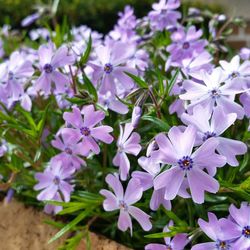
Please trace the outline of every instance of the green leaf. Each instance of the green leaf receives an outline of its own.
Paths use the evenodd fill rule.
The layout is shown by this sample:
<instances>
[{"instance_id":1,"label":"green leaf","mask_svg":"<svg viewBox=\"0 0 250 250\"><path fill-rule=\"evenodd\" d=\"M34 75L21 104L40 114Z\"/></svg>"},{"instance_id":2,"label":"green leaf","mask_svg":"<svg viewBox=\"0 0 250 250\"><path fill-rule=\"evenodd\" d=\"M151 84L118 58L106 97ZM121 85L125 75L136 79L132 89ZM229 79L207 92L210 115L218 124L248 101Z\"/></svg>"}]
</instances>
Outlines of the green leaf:
<instances>
[{"instance_id":1,"label":"green leaf","mask_svg":"<svg viewBox=\"0 0 250 250\"><path fill-rule=\"evenodd\" d=\"M90 34L89 39L87 45L87 47L84 53L79 62L81 68L82 67L83 67L86 62L87 62L91 52L92 46L92 39Z\"/></svg>"},{"instance_id":2,"label":"green leaf","mask_svg":"<svg viewBox=\"0 0 250 250\"><path fill-rule=\"evenodd\" d=\"M35 122L32 117L30 112L25 111L24 109L19 106L18 107L17 105L16 110L24 116L30 125L33 130L36 131L37 127Z\"/></svg>"},{"instance_id":3,"label":"green leaf","mask_svg":"<svg viewBox=\"0 0 250 250\"><path fill-rule=\"evenodd\" d=\"M171 79L168 85L167 86L167 90L168 96L173 87L175 83L177 78L180 71L181 70L177 69L174 75Z\"/></svg>"},{"instance_id":4,"label":"green leaf","mask_svg":"<svg viewBox=\"0 0 250 250\"><path fill-rule=\"evenodd\" d=\"M123 72L126 74L137 83L139 87L147 89L148 88L148 84L143 80L139 77L128 72Z\"/></svg>"},{"instance_id":5,"label":"green leaf","mask_svg":"<svg viewBox=\"0 0 250 250\"><path fill-rule=\"evenodd\" d=\"M90 210L86 210L81 213L73 220L64 227L54 236L50 239L48 243L49 243L49 244L53 242L59 238L74 227L75 226L81 221L88 216L91 212Z\"/></svg>"},{"instance_id":6,"label":"green leaf","mask_svg":"<svg viewBox=\"0 0 250 250\"><path fill-rule=\"evenodd\" d=\"M48 111L50 104L51 103L48 103L43 113L42 117L37 126L37 130L39 137L42 135L43 131L47 116Z\"/></svg>"},{"instance_id":7,"label":"green leaf","mask_svg":"<svg viewBox=\"0 0 250 250\"><path fill-rule=\"evenodd\" d=\"M175 213L169 210L164 209L165 214L172 220L174 221L176 225L185 226L186 228L187 224L187 223L179 218Z\"/></svg>"},{"instance_id":8,"label":"green leaf","mask_svg":"<svg viewBox=\"0 0 250 250\"><path fill-rule=\"evenodd\" d=\"M83 209L87 207L86 206L85 204L80 204L80 205L68 207L59 212L58 215L70 214Z\"/></svg>"},{"instance_id":9,"label":"green leaf","mask_svg":"<svg viewBox=\"0 0 250 250\"><path fill-rule=\"evenodd\" d=\"M169 130L170 128L170 127L167 122L165 122L156 117L151 116L147 115L145 115L141 117L142 120L149 121L157 125L158 128L159 126L160 130L161 130L165 132Z\"/></svg>"},{"instance_id":10,"label":"green leaf","mask_svg":"<svg viewBox=\"0 0 250 250\"><path fill-rule=\"evenodd\" d=\"M89 93L90 94L94 97L94 101L97 102L98 98L97 92L93 84L92 83L83 71L83 75L82 73L83 77L84 83L86 86Z\"/></svg>"}]
</instances>

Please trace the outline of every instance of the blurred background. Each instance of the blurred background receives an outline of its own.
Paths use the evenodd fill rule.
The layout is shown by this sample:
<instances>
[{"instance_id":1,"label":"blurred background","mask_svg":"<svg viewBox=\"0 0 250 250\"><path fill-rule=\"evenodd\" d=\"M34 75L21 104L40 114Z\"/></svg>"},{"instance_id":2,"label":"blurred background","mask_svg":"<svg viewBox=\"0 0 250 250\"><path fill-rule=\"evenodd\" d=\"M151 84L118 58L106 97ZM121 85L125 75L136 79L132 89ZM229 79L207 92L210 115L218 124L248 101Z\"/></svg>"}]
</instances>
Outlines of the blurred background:
<instances>
[{"instance_id":1,"label":"blurred background","mask_svg":"<svg viewBox=\"0 0 250 250\"><path fill-rule=\"evenodd\" d=\"M59 3L56 16L58 22L62 22L65 17L70 25L76 25L76 26L84 24L102 33L106 33L112 29L118 18L118 12L123 10L126 5L130 5L134 7L136 16L139 17L146 15L151 8L152 3L157 1L151 0L60 0ZM27 16L46 6L51 6L55 0L0 0L0 26L7 24L14 28L21 28L21 20ZM191 5L203 9L207 9L216 13L225 13L231 16L242 16L250 20L249 14L250 10L250 0L182 0L184 12L187 7ZM247 21L246 27L234 30L231 38L232 46L237 47L250 46L250 22ZM37 27L36 25L32 25L29 29Z\"/></svg>"}]
</instances>

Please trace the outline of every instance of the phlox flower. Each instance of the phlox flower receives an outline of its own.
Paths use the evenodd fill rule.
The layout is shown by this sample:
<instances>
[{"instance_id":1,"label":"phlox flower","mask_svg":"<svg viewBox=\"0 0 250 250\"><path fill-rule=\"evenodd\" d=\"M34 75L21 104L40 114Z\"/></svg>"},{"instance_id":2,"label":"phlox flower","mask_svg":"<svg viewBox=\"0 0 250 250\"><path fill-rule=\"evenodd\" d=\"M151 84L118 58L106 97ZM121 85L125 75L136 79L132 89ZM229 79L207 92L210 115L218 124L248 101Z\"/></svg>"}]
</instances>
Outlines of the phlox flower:
<instances>
[{"instance_id":1,"label":"phlox flower","mask_svg":"<svg viewBox=\"0 0 250 250\"><path fill-rule=\"evenodd\" d=\"M129 172L130 166L130 162L127 156L127 154L131 154L137 156L141 150L141 147L139 143L140 141L140 136L137 132L133 132L134 127L133 127L132 123L126 123L124 129L120 124L120 133L119 137L117 141L117 145L118 149L116 154L114 158L113 159L113 163L115 166L119 166L119 169L121 180L126 180Z\"/></svg>"},{"instance_id":2,"label":"phlox flower","mask_svg":"<svg viewBox=\"0 0 250 250\"><path fill-rule=\"evenodd\" d=\"M204 107L208 107L211 111L215 106L221 106L226 113L236 113L238 118L238 119L242 119L244 115L244 109L238 104L234 100L236 94L244 92L242 84L238 84L237 80L228 80L228 76L224 74L221 68L218 67L213 70L211 74L209 74L203 71L201 78L204 84L198 83L192 80L185 80L183 83L183 87L186 91L186 93L180 95L180 99L187 100L191 101L191 104L187 107L191 110L194 105L200 104Z\"/></svg>"},{"instance_id":3,"label":"phlox flower","mask_svg":"<svg viewBox=\"0 0 250 250\"><path fill-rule=\"evenodd\" d=\"M72 168L68 168L63 165L63 162L55 160L51 160L49 167L47 167L43 173L36 173L35 176L39 183L34 186L35 191L36 190L43 190L38 194L37 198L39 201L52 200L55 196L56 194L60 194L62 199L67 203L70 199L70 195L73 190L73 186L68 182L68 179L71 178L73 173L74 173L74 169Z\"/></svg>"},{"instance_id":4,"label":"phlox flower","mask_svg":"<svg viewBox=\"0 0 250 250\"><path fill-rule=\"evenodd\" d=\"M205 141L196 151L192 153L196 137L197 130L194 126L190 125L183 132L180 127L172 127L168 133L168 139L165 134L160 134L155 137L155 139L159 147L159 151L151 154L154 160L162 162L162 163L171 165L171 167L160 174L154 179L154 188L157 190L165 187L165 199L170 200L174 199L178 193L183 182L187 180L193 201L197 203L204 203L204 192L207 191L215 194L219 188L219 183L213 177L206 173L203 169L206 168L209 170L209 168L220 167L225 165L226 161L225 157L214 153L218 145L216 138L211 138Z\"/></svg>"},{"instance_id":5,"label":"phlox flower","mask_svg":"<svg viewBox=\"0 0 250 250\"><path fill-rule=\"evenodd\" d=\"M102 189L100 192L101 195L105 196L106 199L104 200L103 205L105 211L109 211L120 210L120 213L118 221L118 228L123 231L126 231L129 227L132 236L132 226L131 215L138 222L145 231L148 231L153 227L149 219L151 217L140 209L132 205L141 199L143 192L143 190L138 179L132 178L129 182L126 189L125 193L122 185L117 175L108 174L106 178L106 181L113 190L114 194L108 190Z\"/></svg>"},{"instance_id":6,"label":"phlox flower","mask_svg":"<svg viewBox=\"0 0 250 250\"><path fill-rule=\"evenodd\" d=\"M208 213L208 215L209 221L207 222L202 219L199 219L198 222L199 225L202 230L209 238L213 240L213 242L202 243L197 245L193 246L191 250L236 250L236 248L231 248L233 247L232 239L234 239L236 235L236 234L235 230L231 230L225 231L224 228L226 224L229 228L233 226L233 224L230 220L224 219L222 219L218 220L216 216L212 213ZM239 249L243 250L243 248L237 248L239 250Z\"/></svg>"},{"instance_id":7,"label":"phlox flower","mask_svg":"<svg viewBox=\"0 0 250 250\"><path fill-rule=\"evenodd\" d=\"M187 125L191 124L196 127L198 131L197 136L198 143L201 144L208 139L212 137L216 137L219 142L216 150L222 155L226 157L227 163L233 166L238 166L239 164L236 158L236 155L241 155L247 153L247 146L243 142L227 138L221 136L235 121L237 119L237 115L235 113L225 114L221 106L215 107L212 114L210 112L208 109L204 109L201 105L198 105L193 108L193 114L183 113L181 117L182 121Z\"/></svg>"},{"instance_id":8,"label":"phlox flower","mask_svg":"<svg viewBox=\"0 0 250 250\"><path fill-rule=\"evenodd\" d=\"M148 16L150 21L150 25L153 31L154 30L159 30L161 31L165 29L170 29L176 26L177 22L177 20L181 18L181 13L175 10L180 6L180 1L178 0L161 0L157 3L154 3L152 6L153 10L149 12Z\"/></svg>"},{"instance_id":9,"label":"phlox flower","mask_svg":"<svg viewBox=\"0 0 250 250\"><path fill-rule=\"evenodd\" d=\"M188 243L189 242L188 235L184 233L180 233L182 234L176 234L172 239L169 237L164 237L165 244L160 244L152 243L145 246L145 250L184 250L185 247ZM168 225L164 227L163 232L170 232L169 227L172 227L173 225L173 221L170 221Z\"/></svg>"},{"instance_id":10,"label":"phlox flower","mask_svg":"<svg viewBox=\"0 0 250 250\"><path fill-rule=\"evenodd\" d=\"M75 62L75 57L69 53L69 49L65 46L61 46L58 50L55 51L55 47L53 43L49 42L51 43L41 45L38 50L39 60L39 65L41 73L40 77L36 81L34 86L37 91L42 90L46 96L47 95L50 94L55 87L55 93L63 93L66 85L69 85L70 81L68 77L64 74L59 71L58 68L62 68L67 65L71 65ZM52 85L53 82L54 87Z\"/></svg>"},{"instance_id":11,"label":"phlox flower","mask_svg":"<svg viewBox=\"0 0 250 250\"><path fill-rule=\"evenodd\" d=\"M71 140L74 140L77 144L81 139L82 143L82 146L86 148L82 149L86 152L92 151L96 154L100 154L100 149L97 142L100 140L101 141L109 144L113 141L113 137L109 133L113 131L111 127L106 125L96 126L99 123L105 118L105 113L102 111L95 111L93 104L83 107L82 112L76 107L73 107L72 112L65 112L63 115L64 120L72 127L62 129L62 134L66 134L71 136ZM82 116L83 113L84 119Z\"/></svg>"},{"instance_id":12,"label":"phlox flower","mask_svg":"<svg viewBox=\"0 0 250 250\"><path fill-rule=\"evenodd\" d=\"M88 154L88 151L81 142L78 143L77 141L71 140L71 135L66 133L62 133L60 136L60 134L56 136L56 137L51 143L54 147L58 149L62 152L55 156L56 159L63 162L65 166L71 166L76 170L80 169L81 166L85 166L86 165L85 161L79 156L84 156L85 158Z\"/></svg>"},{"instance_id":13,"label":"phlox flower","mask_svg":"<svg viewBox=\"0 0 250 250\"><path fill-rule=\"evenodd\" d=\"M98 46L95 50L97 56L97 60L88 62L88 65L92 67L94 71L93 74L93 82L96 84L100 94L104 94L109 91L114 95L119 92L119 88L127 90L131 90L135 85L132 79L123 72L129 72L133 74L137 74L136 70L126 65L127 61L132 57L135 51L135 46L130 44L120 42L116 42L110 46Z\"/></svg>"}]
</instances>

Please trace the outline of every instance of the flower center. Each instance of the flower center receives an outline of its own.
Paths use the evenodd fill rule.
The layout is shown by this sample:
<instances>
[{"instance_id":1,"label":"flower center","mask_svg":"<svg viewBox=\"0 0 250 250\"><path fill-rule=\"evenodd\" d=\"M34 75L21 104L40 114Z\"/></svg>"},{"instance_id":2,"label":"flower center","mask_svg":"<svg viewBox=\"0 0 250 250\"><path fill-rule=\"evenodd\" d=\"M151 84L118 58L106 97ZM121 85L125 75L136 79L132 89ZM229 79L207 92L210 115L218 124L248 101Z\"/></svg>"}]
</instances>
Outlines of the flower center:
<instances>
[{"instance_id":1,"label":"flower center","mask_svg":"<svg viewBox=\"0 0 250 250\"><path fill-rule=\"evenodd\" d=\"M207 131L206 133L205 131L203 138L202 137L203 141L205 141L210 138L213 137L217 136L216 135L216 133L214 132Z\"/></svg>"},{"instance_id":2,"label":"flower center","mask_svg":"<svg viewBox=\"0 0 250 250\"><path fill-rule=\"evenodd\" d=\"M9 80L13 80L14 78L14 73L11 71L9 71L8 74L8 78Z\"/></svg>"},{"instance_id":3,"label":"flower center","mask_svg":"<svg viewBox=\"0 0 250 250\"><path fill-rule=\"evenodd\" d=\"M45 64L43 68L46 73L52 73L53 71L53 66L50 64Z\"/></svg>"},{"instance_id":4,"label":"flower center","mask_svg":"<svg viewBox=\"0 0 250 250\"><path fill-rule=\"evenodd\" d=\"M126 203L122 200L120 200L119 203L119 208L124 210L127 211L128 209L128 207Z\"/></svg>"},{"instance_id":5,"label":"flower center","mask_svg":"<svg viewBox=\"0 0 250 250\"><path fill-rule=\"evenodd\" d=\"M189 42L184 42L182 48L185 49L189 49L190 47L190 46Z\"/></svg>"},{"instance_id":6,"label":"flower center","mask_svg":"<svg viewBox=\"0 0 250 250\"><path fill-rule=\"evenodd\" d=\"M67 147L66 149L65 147L65 152L70 155L74 154L73 153L71 149Z\"/></svg>"},{"instance_id":7,"label":"flower center","mask_svg":"<svg viewBox=\"0 0 250 250\"><path fill-rule=\"evenodd\" d=\"M184 170L190 170L193 166L193 164L192 166L193 162L192 158L188 156L184 156L183 158L178 161L178 163L181 169L182 168Z\"/></svg>"},{"instance_id":8,"label":"flower center","mask_svg":"<svg viewBox=\"0 0 250 250\"><path fill-rule=\"evenodd\" d=\"M87 127L84 127L80 128L80 130L81 134L85 136L89 136L90 134L90 129Z\"/></svg>"},{"instance_id":9,"label":"flower center","mask_svg":"<svg viewBox=\"0 0 250 250\"><path fill-rule=\"evenodd\" d=\"M230 76L231 79L233 79L240 76L239 72L233 72Z\"/></svg>"},{"instance_id":10,"label":"flower center","mask_svg":"<svg viewBox=\"0 0 250 250\"><path fill-rule=\"evenodd\" d=\"M250 226L245 226L242 231L243 236L247 238L250 238Z\"/></svg>"},{"instance_id":11,"label":"flower center","mask_svg":"<svg viewBox=\"0 0 250 250\"><path fill-rule=\"evenodd\" d=\"M166 250L172 250L172 247L170 245L166 245Z\"/></svg>"},{"instance_id":12,"label":"flower center","mask_svg":"<svg viewBox=\"0 0 250 250\"><path fill-rule=\"evenodd\" d=\"M218 250L229 250L230 248L230 244L227 243L229 242L223 241L218 240L216 244L216 246Z\"/></svg>"},{"instance_id":13,"label":"flower center","mask_svg":"<svg viewBox=\"0 0 250 250\"><path fill-rule=\"evenodd\" d=\"M55 185L59 185L60 183L60 178L57 176L55 176L53 180L53 181Z\"/></svg>"},{"instance_id":14,"label":"flower center","mask_svg":"<svg viewBox=\"0 0 250 250\"><path fill-rule=\"evenodd\" d=\"M220 90L216 89L213 89L211 92L211 94L212 98L216 98L220 97Z\"/></svg>"},{"instance_id":15,"label":"flower center","mask_svg":"<svg viewBox=\"0 0 250 250\"><path fill-rule=\"evenodd\" d=\"M113 71L113 67L112 64L108 63L106 63L104 67L104 71L108 74L109 74Z\"/></svg>"}]
</instances>

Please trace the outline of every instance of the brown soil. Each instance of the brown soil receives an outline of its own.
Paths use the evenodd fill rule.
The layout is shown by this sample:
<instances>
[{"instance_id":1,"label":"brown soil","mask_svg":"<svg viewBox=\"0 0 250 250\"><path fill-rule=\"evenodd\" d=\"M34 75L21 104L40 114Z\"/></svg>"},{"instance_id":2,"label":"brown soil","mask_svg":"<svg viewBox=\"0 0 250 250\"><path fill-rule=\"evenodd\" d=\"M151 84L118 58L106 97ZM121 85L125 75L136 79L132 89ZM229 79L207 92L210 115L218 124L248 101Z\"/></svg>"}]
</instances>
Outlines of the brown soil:
<instances>
[{"instance_id":1,"label":"brown soil","mask_svg":"<svg viewBox=\"0 0 250 250\"><path fill-rule=\"evenodd\" d=\"M16 201L13 201L7 205L0 202L0 250L56 250L63 245L65 238L62 238L50 244L46 244L50 238L57 233L58 229L53 228L52 226L48 225L43 222L46 219L50 219L50 217L32 208L27 208L22 204ZM93 250L128 250L128 248L122 246L116 243L101 236L98 236L92 233L91 234L91 245ZM85 250L85 244L83 240L77 250Z\"/></svg>"}]
</instances>

